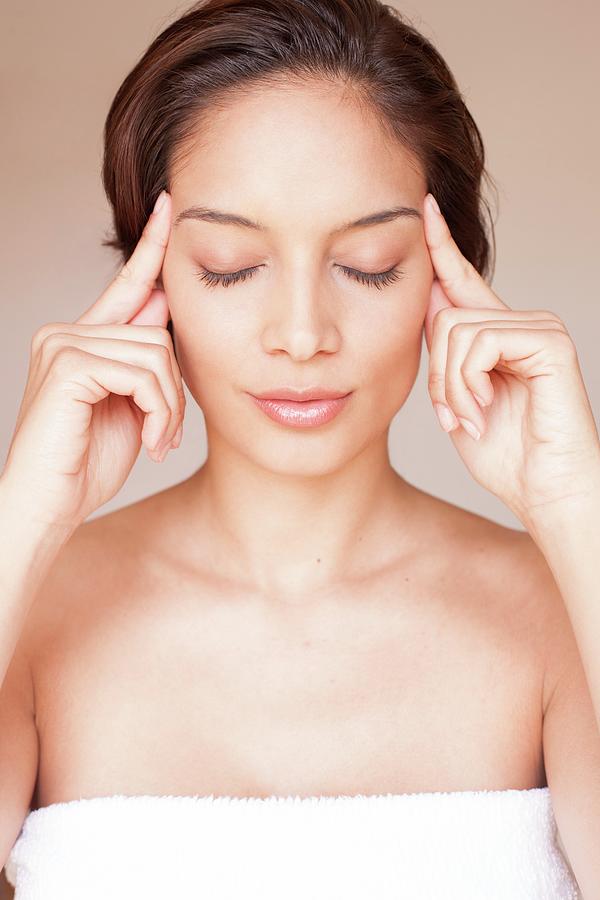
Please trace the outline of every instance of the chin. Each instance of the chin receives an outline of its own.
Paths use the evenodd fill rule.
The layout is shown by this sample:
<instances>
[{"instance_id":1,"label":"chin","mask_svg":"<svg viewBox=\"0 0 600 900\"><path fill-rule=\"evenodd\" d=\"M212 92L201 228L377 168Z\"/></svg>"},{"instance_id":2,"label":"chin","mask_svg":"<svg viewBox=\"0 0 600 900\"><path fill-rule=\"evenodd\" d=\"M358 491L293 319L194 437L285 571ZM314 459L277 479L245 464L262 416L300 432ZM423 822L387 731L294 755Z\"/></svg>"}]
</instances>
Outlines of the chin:
<instances>
[{"instance_id":1,"label":"chin","mask_svg":"<svg viewBox=\"0 0 600 900\"><path fill-rule=\"evenodd\" d=\"M306 478L330 475L342 469L364 449L387 434L386 429L390 422L382 423L381 429L375 429L372 417L361 423L355 415L352 420L334 420L322 426L307 428L294 428L275 423L258 410L257 412L264 421L249 420L244 416L237 416L233 421L237 422L237 428L232 432L230 427L224 427L222 412L219 425L215 419L206 419L209 445L228 443L235 452L263 470L284 476Z\"/></svg>"}]
</instances>

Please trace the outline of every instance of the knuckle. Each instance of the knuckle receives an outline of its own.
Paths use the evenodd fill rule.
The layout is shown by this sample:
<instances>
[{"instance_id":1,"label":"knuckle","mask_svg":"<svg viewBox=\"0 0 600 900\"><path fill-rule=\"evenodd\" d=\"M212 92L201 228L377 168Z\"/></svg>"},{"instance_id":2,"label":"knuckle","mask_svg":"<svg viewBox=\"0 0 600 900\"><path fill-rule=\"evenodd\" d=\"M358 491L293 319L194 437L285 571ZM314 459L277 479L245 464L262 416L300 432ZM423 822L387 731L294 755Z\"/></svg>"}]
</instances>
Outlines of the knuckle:
<instances>
[{"instance_id":1,"label":"knuckle","mask_svg":"<svg viewBox=\"0 0 600 900\"><path fill-rule=\"evenodd\" d=\"M154 371L151 369L142 368L141 371L140 380L144 383L147 390L159 399L160 410L162 414L170 413L169 405L164 395L160 380Z\"/></svg>"},{"instance_id":2,"label":"knuckle","mask_svg":"<svg viewBox=\"0 0 600 900\"><path fill-rule=\"evenodd\" d=\"M453 378L449 378L446 380L445 391L446 400L452 405L459 406L462 394L458 386Z\"/></svg>"},{"instance_id":3,"label":"knuckle","mask_svg":"<svg viewBox=\"0 0 600 900\"><path fill-rule=\"evenodd\" d=\"M166 246L167 240L162 235L156 233L154 225L154 217L149 217L146 222L140 236L139 244L144 243L148 244L152 243L162 248Z\"/></svg>"},{"instance_id":4,"label":"knuckle","mask_svg":"<svg viewBox=\"0 0 600 900\"><path fill-rule=\"evenodd\" d=\"M461 365L460 372L461 376L466 383L474 381L479 373L477 367L472 363L466 361Z\"/></svg>"},{"instance_id":5,"label":"knuckle","mask_svg":"<svg viewBox=\"0 0 600 900\"><path fill-rule=\"evenodd\" d=\"M67 375L80 365L80 353L79 349L70 345L62 344L57 350L52 359L52 367L55 372L62 375Z\"/></svg>"},{"instance_id":6,"label":"knuckle","mask_svg":"<svg viewBox=\"0 0 600 900\"><path fill-rule=\"evenodd\" d=\"M45 323L36 330L32 336L31 341L31 354L32 356L37 354L45 339L49 335L60 327L59 323Z\"/></svg>"},{"instance_id":7,"label":"knuckle","mask_svg":"<svg viewBox=\"0 0 600 900\"><path fill-rule=\"evenodd\" d=\"M482 345L485 347L493 345L496 340L496 330L488 327L482 327L477 332L474 339L477 343Z\"/></svg>"},{"instance_id":8,"label":"knuckle","mask_svg":"<svg viewBox=\"0 0 600 900\"><path fill-rule=\"evenodd\" d=\"M442 281L443 286L452 289L472 280L478 274L476 269L470 261L463 256L457 263L456 271L451 274L445 276Z\"/></svg>"},{"instance_id":9,"label":"knuckle","mask_svg":"<svg viewBox=\"0 0 600 900\"><path fill-rule=\"evenodd\" d=\"M160 389L160 383L155 373L152 369L140 367L138 377L140 381L144 383L150 390L155 391L156 389Z\"/></svg>"},{"instance_id":10,"label":"knuckle","mask_svg":"<svg viewBox=\"0 0 600 900\"><path fill-rule=\"evenodd\" d=\"M456 273L451 274L444 274L439 276L439 279L442 286L447 293L452 291L456 285L460 283L461 277Z\"/></svg>"},{"instance_id":11,"label":"knuckle","mask_svg":"<svg viewBox=\"0 0 600 900\"><path fill-rule=\"evenodd\" d=\"M159 337L160 342L167 350L170 356L174 356L174 346L172 341L171 336L167 330L163 329Z\"/></svg>"},{"instance_id":12,"label":"knuckle","mask_svg":"<svg viewBox=\"0 0 600 900\"><path fill-rule=\"evenodd\" d=\"M121 268L117 274L115 280L118 283L129 286L138 285L144 287L154 287L154 280L146 275L142 274L130 258Z\"/></svg>"},{"instance_id":13,"label":"knuckle","mask_svg":"<svg viewBox=\"0 0 600 900\"><path fill-rule=\"evenodd\" d=\"M156 339L155 343L162 343L166 345L172 339L166 327L155 325L147 325L143 326L147 331L149 335Z\"/></svg>"},{"instance_id":14,"label":"knuckle","mask_svg":"<svg viewBox=\"0 0 600 900\"><path fill-rule=\"evenodd\" d=\"M562 319L554 312L550 310L542 310L540 311L546 319L551 320L559 324L564 325Z\"/></svg>"},{"instance_id":15,"label":"knuckle","mask_svg":"<svg viewBox=\"0 0 600 900\"><path fill-rule=\"evenodd\" d=\"M445 380L444 376L439 373L435 372L430 372L428 376L428 389L431 394L439 394L442 388L442 392L445 384Z\"/></svg>"},{"instance_id":16,"label":"knuckle","mask_svg":"<svg viewBox=\"0 0 600 900\"><path fill-rule=\"evenodd\" d=\"M69 336L59 331L53 331L46 334L39 347L39 351L40 356L45 357L50 354L58 352L65 344L65 338Z\"/></svg>"},{"instance_id":17,"label":"knuckle","mask_svg":"<svg viewBox=\"0 0 600 900\"><path fill-rule=\"evenodd\" d=\"M165 361L170 361L171 356L171 352L169 347L167 343L162 342L156 345L159 354L164 358Z\"/></svg>"},{"instance_id":18,"label":"knuckle","mask_svg":"<svg viewBox=\"0 0 600 900\"><path fill-rule=\"evenodd\" d=\"M440 325L446 330L454 320L455 312L454 307L444 307L436 313L433 321L435 326L436 322L440 327Z\"/></svg>"},{"instance_id":19,"label":"knuckle","mask_svg":"<svg viewBox=\"0 0 600 900\"><path fill-rule=\"evenodd\" d=\"M153 344L153 352L157 358L159 364L163 369L167 369L171 373L171 353L168 347L164 343Z\"/></svg>"},{"instance_id":20,"label":"knuckle","mask_svg":"<svg viewBox=\"0 0 600 900\"><path fill-rule=\"evenodd\" d=\"M554 340L562 352L574 358L578 357L575 345L569 333L560 329L552 329L552 340Z\"/></svg>"},{"instance_id":21,"label":"knuckle","mask_svg":"<svg viewBox=\"0 0 600 900\"><path fill-rule=\"evenodd\" d=\"M458 321L454 321L449 327L448 332L448 341L456 342L461 336L464 331L470 328L471 323L467 323Z\"/></svg>"},{"instance_id":22,"label":"knuckle","mask_svg":"<svg viewBox=\"0 0 600 900\"><path fill-rule=\"evenodd\" d=\"M562 331L564 333L568 333L567 328L563 321L557 318L552 319L547 321L547 325L553 329L558 331Z\"/></svg>"},{"instance_id":23,"label":"knuckle","mask_svg":"<svg viewBox=\"0 0 600 900\"><path fill-rule=\"evenodd\" d=\"M150 219L145 228L144 240L157 246L161 252L165 250L168 242L168 238L162 234L157 234L153 229Z\"/></svg>"},{"instance_id":24,"label":"knuckle","mask_svg":"<svg viewBox=\"0 0 600 900\"><path fill-rule=\"evenodd\" d=\"M171 335L167 328L163 328L165 329L161 329L161 335L162 339L173 355L175 354L174 343Z\"/></svg>"}]
</instances>

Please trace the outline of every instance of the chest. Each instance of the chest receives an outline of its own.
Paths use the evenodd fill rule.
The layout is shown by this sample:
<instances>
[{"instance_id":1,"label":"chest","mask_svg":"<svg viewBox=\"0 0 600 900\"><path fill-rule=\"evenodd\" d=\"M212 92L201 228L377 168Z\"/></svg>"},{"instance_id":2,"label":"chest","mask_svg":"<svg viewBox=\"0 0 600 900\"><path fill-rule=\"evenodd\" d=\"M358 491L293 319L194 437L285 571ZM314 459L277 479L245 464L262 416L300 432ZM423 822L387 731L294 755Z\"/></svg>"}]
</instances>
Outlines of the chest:
<instances>
[{"instance_id":1,"label":"chest","mask_svg":"<svg viewBox=\"0 0 600 900\"><path fill-rule=\"evenodd\" d=\"M544 784L541 744L541 674L535 654L508 617L484 614L484 606L443 602L418 603L391 596L378 602L349 602L347 598L331 597L319 607L268 611L239 597L168 604L147 598L145 602L123 602L73 609L39 658L35 678L40 757L36 802L39 806L76 797L115 794L221 794L239 796L399 793L436 790L527 788Z\"/></svg>"}]
</instances>

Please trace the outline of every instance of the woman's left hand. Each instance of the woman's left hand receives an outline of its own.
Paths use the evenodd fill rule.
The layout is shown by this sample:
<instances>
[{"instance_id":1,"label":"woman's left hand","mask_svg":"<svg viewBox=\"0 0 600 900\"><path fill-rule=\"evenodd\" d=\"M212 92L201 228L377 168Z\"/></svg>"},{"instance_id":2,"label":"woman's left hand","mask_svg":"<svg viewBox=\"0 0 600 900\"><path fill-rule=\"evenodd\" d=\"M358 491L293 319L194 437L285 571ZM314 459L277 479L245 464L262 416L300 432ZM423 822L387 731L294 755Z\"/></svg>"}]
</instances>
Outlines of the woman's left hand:
<instances>
[{"instance_id":1,"label":"woman's left hand","mask_svg":"<svg viewBox=\"0 0 600 900\"><path fill-rule=\"evenodd\" d=\"M554 504L600 487L600 440L573 342L559 315L547 310L514 310L503 303L458 248L443 216L430 205L429 194L424 204L425 236L436 276L424 324L425 336L430 356L428 389L433 403L446 405L455 424L450 437L475 480L503 501L525 525ZM457 419L470 421L481 434L480 440L472 438ZM483 409L473 395L477 393L486 405Z\"/></svg>"}]
</instances>

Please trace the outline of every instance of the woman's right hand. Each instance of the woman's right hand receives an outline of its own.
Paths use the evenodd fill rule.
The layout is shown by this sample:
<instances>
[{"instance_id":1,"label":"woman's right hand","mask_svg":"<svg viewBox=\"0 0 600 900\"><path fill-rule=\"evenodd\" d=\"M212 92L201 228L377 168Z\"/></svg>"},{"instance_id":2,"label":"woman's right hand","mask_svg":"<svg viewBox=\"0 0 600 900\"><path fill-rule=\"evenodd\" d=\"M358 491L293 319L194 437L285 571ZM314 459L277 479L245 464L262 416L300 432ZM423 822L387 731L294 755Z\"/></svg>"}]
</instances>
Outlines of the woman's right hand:
<instances>
[{"instance_id":1,"label":"woman's right hand","mask_svg":"<svg viewBox=\"0 0 600 900\"><path fill-rule=\"evenodd\" d=\"M1 481L11 484L11 492L40 523L74 529L118 492L132 469L143 442L151 458L161 462L175 437L174 446L179 446L185 403L182 380L168 329L169 309L164 291L156 286L162 267L171 227L171 196L165 192L163 208L151 215L132 255L97 301L74 323L51 323L42 326L32 337L28 378Z\"/></svg>"}]
</instances>

